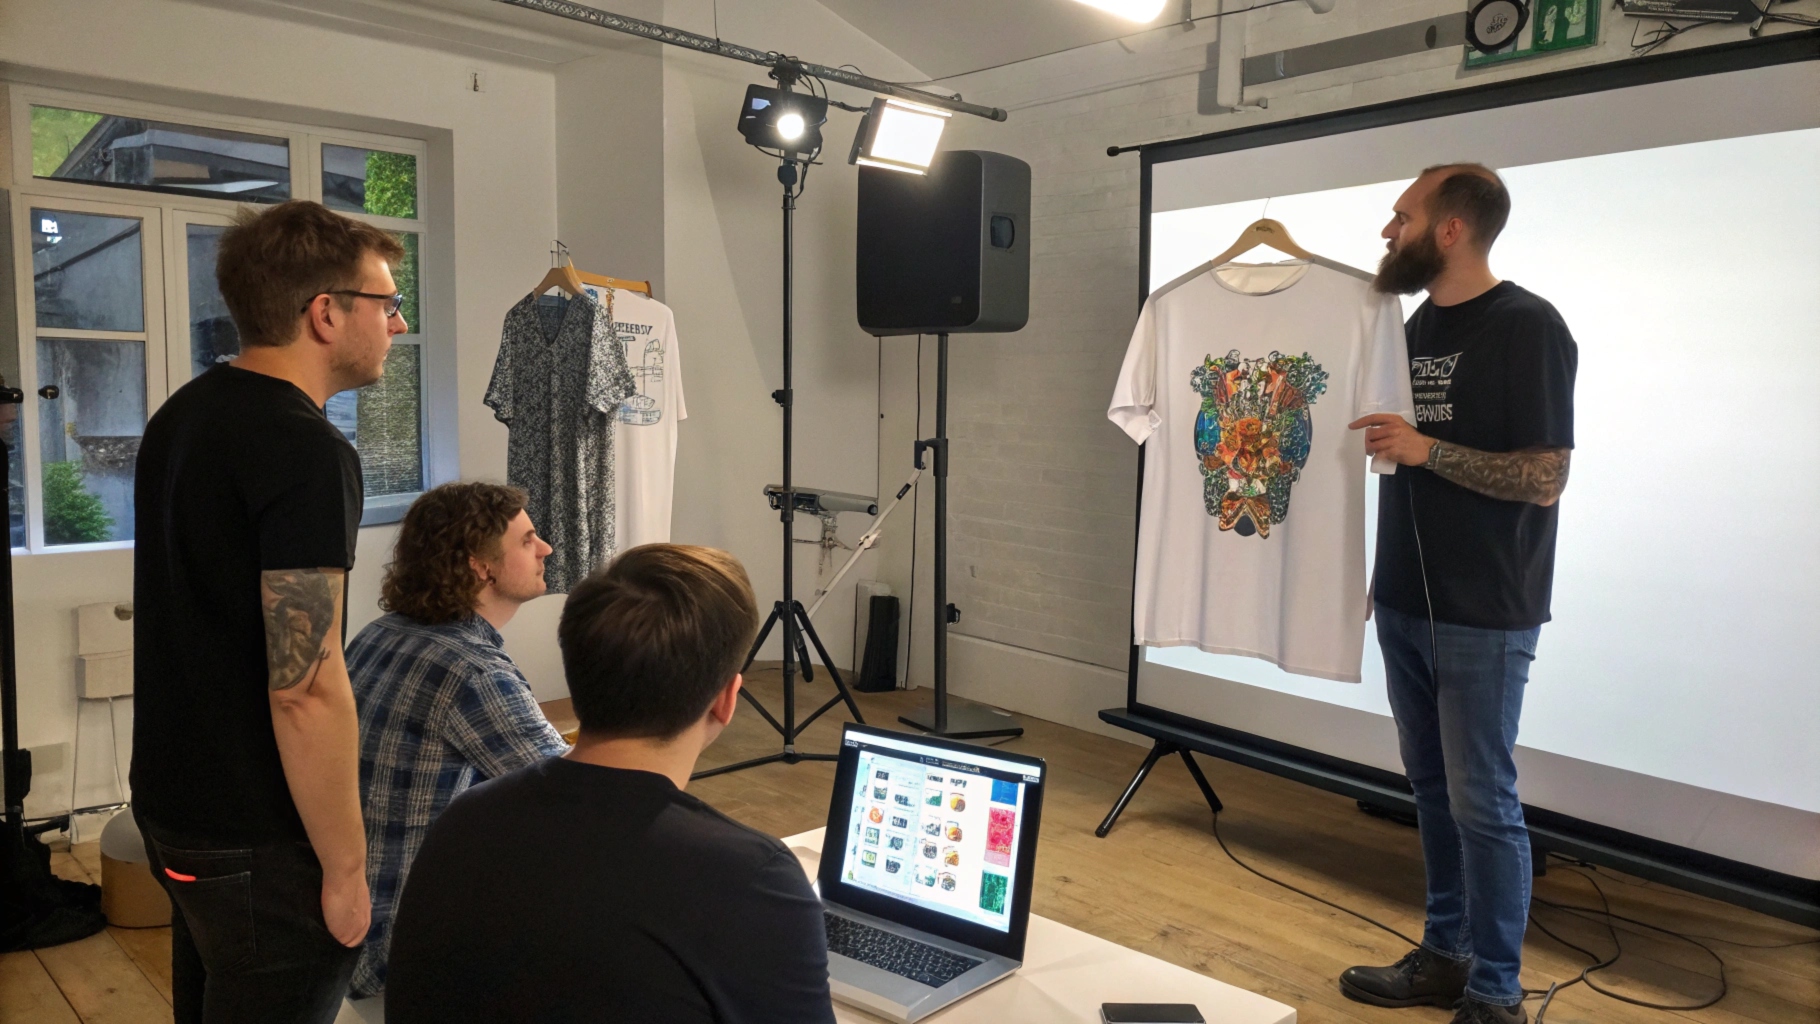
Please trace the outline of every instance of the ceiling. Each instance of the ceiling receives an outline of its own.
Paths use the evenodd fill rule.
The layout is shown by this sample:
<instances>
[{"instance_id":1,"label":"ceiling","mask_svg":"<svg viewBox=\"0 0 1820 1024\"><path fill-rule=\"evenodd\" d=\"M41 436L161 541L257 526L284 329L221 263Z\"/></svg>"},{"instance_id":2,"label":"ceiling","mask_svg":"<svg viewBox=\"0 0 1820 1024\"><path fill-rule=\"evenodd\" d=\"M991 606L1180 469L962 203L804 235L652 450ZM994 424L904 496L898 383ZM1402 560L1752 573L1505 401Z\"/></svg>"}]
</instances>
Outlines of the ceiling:
<instances>
[{"instance_id":1,"label":"ceiling","mask_svg":"<svg viewBox=\"0 0 1820 1024\"><path fill-rule=\"evenodd\" d=\"M1023 60L1060 50L1130 35L1147 28L1071 0L818 0L824 6L914 66L938 79L1009 62ZM1171 0L1154 24L1163 25L1180 19L1180 4Z\"/></svg>"}]
</instances>

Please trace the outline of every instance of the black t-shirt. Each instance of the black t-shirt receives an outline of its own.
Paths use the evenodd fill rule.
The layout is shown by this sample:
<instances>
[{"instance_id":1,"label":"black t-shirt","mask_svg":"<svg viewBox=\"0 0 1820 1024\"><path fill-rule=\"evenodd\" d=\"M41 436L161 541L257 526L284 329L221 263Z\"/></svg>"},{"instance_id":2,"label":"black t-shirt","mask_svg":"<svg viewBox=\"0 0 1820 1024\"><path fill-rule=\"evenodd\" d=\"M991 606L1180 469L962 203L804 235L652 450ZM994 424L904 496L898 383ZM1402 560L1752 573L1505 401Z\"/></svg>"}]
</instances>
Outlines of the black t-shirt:
<instances>
[{"instance_id":1,"label":"black t-shirt","mask_svg":"<svg viewBox=\"0 0 1820 1024\"><path fill-rule=\"evenodd\" d=\"M177 390L147 423L137 459L135 507L135 720L131 780L137 811L168 830L209 840L255 843L306 838L283 773L271 719L260 579L262 570L352 567L364 492L358 454L305 393L285 380L220 364Z\"/></svg>"},{"instance_id":2,"label":"black t-shirt","mask_svg":"<svg viewBox=\"0 0 1820 1024\"><path fill-rule=\"evenodd\" d=\"M414 862L395 916L386 988L387 1020L393 1024L634 1021L811 1024L833 1021L821 906L795 856L777 840L734 822L654 773L610 768L554 758L476 786L457 797L435 822Z\"/></svg>"},{"instance_id":3,"label":"black t-shirt","mask_svg":"<svg viewBox=\"0 0 1820 1024\"><path fill-rule=\"evenodd\" d=\"M1433 438L1488 452L1573 447L1573 393L1578 348L1560 314L1548 302L1507 280L1471 300L1445 308L1424 301L1406 325L1417 430ZM1558 507L1488 498L1444 479L1424 468L1404 466L1380 482L1374 597L1377 602L1411 616L1428 617L1430 600L1435 621L1486 629L1521 630L1549 621Z\"/></svg>"}]
</instances>

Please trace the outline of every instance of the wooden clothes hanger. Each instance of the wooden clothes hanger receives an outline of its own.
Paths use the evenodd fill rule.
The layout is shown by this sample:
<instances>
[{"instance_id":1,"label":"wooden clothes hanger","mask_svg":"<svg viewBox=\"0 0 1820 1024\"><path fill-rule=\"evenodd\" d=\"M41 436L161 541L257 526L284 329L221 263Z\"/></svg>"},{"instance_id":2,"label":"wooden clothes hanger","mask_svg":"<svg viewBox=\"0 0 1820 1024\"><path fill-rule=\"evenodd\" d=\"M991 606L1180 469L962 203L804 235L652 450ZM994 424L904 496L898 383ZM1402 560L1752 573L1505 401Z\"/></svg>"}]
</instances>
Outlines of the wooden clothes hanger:
<instances>
[{"instance_id":1,"label":"wooden clothes hanger","mask_svg":"<svg viewBox=\"0 0 1820 1024\"><path fill-rule=\"evenodd\" d=\"M653 298L652 282L623 279L577 271L566 247L558 239L553 254L555 264L539 283L533 294L541 295L553 287L561 288L571 296L581 295L586 283L613 289L639 292Z\"/></svg>"},{"instance_id":2,"label":"wooden clothes hanger","mask_svg":"<svg viewBox=\"0 0 1820 1024\"><path fill-rule=\"evenodd\" d=\"M1279 221L1268 218L1259 218L1242 231L1234 244L1211 261L1214 267L1225 265L1241 255L1255 248L1265 245L1296 258L1310 261L1320 259L1297 244L1284 225Z\"/></svg>"},{"instance_id":3,"label":"wooden clothes hanger","mask_svg":"<svg viewBox=\"0 0 1820 1024\"><path fill-rule=\"evenodd\" d=\"M649 297L653 297L652 284L647 280L642 281L623 279L584 272L575 272L581 282L614 289L640 292Z\"/></svg>"},{"instance_id":4,"label":"wooden clothes hanger","mask_svg":"<svg viewBox=\"0 0 1820 1024\"><path fill-rule=\"evenodd\" d=\"M535 288L532 294L541 295L553 287L561 289L572 297L580 295L584 289L584 282L571 263L562 263L550 269Z\"/></svg>"}]
</instances>

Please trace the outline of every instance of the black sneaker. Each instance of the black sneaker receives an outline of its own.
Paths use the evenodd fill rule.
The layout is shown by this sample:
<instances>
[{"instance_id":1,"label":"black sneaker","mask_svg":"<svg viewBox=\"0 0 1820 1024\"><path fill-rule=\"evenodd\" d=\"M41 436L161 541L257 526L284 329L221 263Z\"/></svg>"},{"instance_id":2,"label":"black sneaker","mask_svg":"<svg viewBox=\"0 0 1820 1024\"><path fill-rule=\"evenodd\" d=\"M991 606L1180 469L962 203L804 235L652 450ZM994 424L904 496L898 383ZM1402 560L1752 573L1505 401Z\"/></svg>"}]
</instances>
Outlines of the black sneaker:
<instances>
[{"instance_id":1,"label":"black sneaker","mask_svg":"<svg viewBox=\"0 0 1820 1024\"><path fill-rule=\"evenodd\" d=\"M1521 1003L1509 1006L1490 1004L1464 995L1456 1005L1451 1024L1528 1024L1527 1012Z\"/></svg>"},{"instance_id":2,"label":"black sneaker","mask_svg":"<svg viewBox=\"0 0 1820 1024\"><path fill-rule=\"evenodd\" d=\"M1420 1005L1453 1007L1463 999L1469 967L1469 962L1449 960L1418 946L1395 964L1387 967L1354 966L1344 971L1339 980L1343 995L1358 1001L1385 1007L1406 1007Z\"/></svg>"}]
</instances>

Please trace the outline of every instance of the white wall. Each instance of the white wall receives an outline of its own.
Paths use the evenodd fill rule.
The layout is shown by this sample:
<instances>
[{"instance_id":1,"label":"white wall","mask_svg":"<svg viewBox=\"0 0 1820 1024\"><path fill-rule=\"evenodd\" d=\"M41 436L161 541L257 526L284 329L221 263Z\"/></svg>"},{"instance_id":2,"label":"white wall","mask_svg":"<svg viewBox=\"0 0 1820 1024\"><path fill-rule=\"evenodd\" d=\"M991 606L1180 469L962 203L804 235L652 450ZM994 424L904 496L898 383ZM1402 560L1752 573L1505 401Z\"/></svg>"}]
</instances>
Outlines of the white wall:
<instances>
[{"instance_id":1,"label":"white wall","mask_svg":"<svg viewBox=\"0 0 1820 1024\"><path fill-rule=\"evenodd\" d=\"M782 527L762 498L762 488L781 479L781 413L769 394L781 386L781 188L775 177L777 163L746 144L733 128L746 85L767 82L764 69L672 48L664 51L665 299L676 311L690 416L681 426L673 539L725 548L744 560L763 608L781 595ZM856 173L844 162L859 116L831 109L823 165L812 169L796 215L795 483L877 495L877 342L857 328L853 301ZM719 33L731 41L830 65L854 63L882 79L921 78L922 74L810 0L755 0L720 6ZM853 581L873 575L875 556L869 554L817 617L816 626L839 668L852 664ZM711 5L700 0L668 0L664 21L679 28L713 32ZM798 544L795 564L798 596L807 604L817 581L817 548ZM861 516L845 515L841 532L852 541L865 525ZM797 536L817 538L818 521L799 517ZM868 97L835 86L834 97L864 104ZM775 635L760 657L781 658L781 647ZM902 479L887 471L891 490ZM819 681L811 694L830 694Z\"/></svg>"},{"instance_id":2,"label":"white wall","mask_svg":"<svg viewBox=\"0 0 1820 1024\"><path fill-rule=\"evenodd\" d=\"M432 169L442 146L453 191L429 198L451 215L437 230L453 230L453 290L441 296L426 288L425 303L452 303L451 333L434 340L428 357L453 371L458 411L459 471L463 477L503 478L505 433L479 402L491 369L502 313L542 271L556 226L554 79L549 70L474 53L458 54L396 42L391 35L337 22L267 18L249 12L163 0L124 4L84 0L9 0L0 6L0 62L8 78L226 113L430 137ZM22 744L36 748L68 743L75 720L73 608L81 604L131 598L131 551L15 557ZM392 535L388 528L363 530L348 617L354 629L376 614L377 576ZM79 806L113 799L105 715L86 711ZM40 766L27 814L49 814L70 806L67 756L61 766ZM468 69L485 71L486 92L466 91ZM122 758L128 757L129 714L121 708Z\"/></svg>"},{"instance_id":3,"label":"white wall","mask_svg":"<svg viewBox=\"0 0 1820 1024\"><path fill-rule=\"evenodd\" d=\"M1245 99L1268 99L1268 108L1206 114L1206 69L1222 23L1203 20L1191 33L1173 28L939 83L931 89L961 89L969 100L1008 108L1006 124L954 117L943 147L998 150L1033 165L1031 318L1019 334L955 339L951 407L953 446L950 597L963 611L950 668L952 689L1045 719L1092 726L1094 710L1124 704L1138 450L1105 420L1106 403L1138 309L1139 157L1134 153L1108 159L1106 147L1188 136L1350 108L1629 56L1629 22L1607 8L1599 47L1465 72L1458 46L1251 87ZM1327 16L1291 4L1250 14L1246 51L1256 55L1460 12L1458 0L1342 0ZM901 589L918 580L910 682L928 686L931 614L927 604L930 498L924 487L916 562L912 568L907 534L887 535L879 575ZM886 341L882 408L886 409L880 459L906 451L914 433L916 375L911 341ZM1743 28L1705 28L1664 49L1744 38ZM924 431L930 429L933 353L923 369Z\"/></svg>"}]
</instances>

